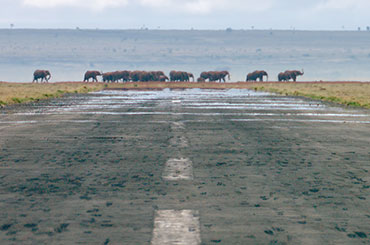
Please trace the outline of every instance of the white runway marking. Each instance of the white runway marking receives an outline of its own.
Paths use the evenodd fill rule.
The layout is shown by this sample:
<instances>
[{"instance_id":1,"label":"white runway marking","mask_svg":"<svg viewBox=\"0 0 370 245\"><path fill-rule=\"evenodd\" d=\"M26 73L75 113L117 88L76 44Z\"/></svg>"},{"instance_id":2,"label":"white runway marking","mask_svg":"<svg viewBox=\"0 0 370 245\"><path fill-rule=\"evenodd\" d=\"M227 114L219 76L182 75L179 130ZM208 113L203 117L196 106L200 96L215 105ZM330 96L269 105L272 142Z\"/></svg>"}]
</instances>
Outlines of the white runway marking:
<instances>
[{"instance_id":1,"label":"white runway marking","mask_svg":"<svg viewBox=\"0 0 370 245\"><path fill-rule=\"evenodd\" d=\"M199 212L192 210L161 210L156 212L156 216L154 222L154 228L153 235L151 243L153 245L164 245L168 244L183 245L197 245L201 244L200 231Z\"/></svg>"},{"instance_id":2,"label":"white runway marking","mask_svg":"<svg viewBox=\"0 0 370 245\"><path fill-rule=\"evenodd\" d=\"M182 180L192 180L193 178L193 174L192 163L190 159L186 158L183 158L179 159L169 159L166 163L165 168L163 174L163 179L171 181Z\"/></svg>"},{"instance_id":3,"label":"white runway marking","mask_svg":"<svg viewBox=\"0 0 370 245\"><path fill-rule=\"evenodd\" d=\"M181 136L176 136L170 139L170 143L173 147L174 146L182 148L188 147L188 142L186 138L187 137Z\"/></svg>"},{"instance_id":4,"label":"white runway marking","mask_svg":"<svg viewBox=\"0 0 370 245\"><path fill-rule=\"evenodd\" d=\"M185 128L185 126L183 122L174 122L173 121L172 126L173 131L180 130L186 129Z\"/></svg>"}]
</instances>

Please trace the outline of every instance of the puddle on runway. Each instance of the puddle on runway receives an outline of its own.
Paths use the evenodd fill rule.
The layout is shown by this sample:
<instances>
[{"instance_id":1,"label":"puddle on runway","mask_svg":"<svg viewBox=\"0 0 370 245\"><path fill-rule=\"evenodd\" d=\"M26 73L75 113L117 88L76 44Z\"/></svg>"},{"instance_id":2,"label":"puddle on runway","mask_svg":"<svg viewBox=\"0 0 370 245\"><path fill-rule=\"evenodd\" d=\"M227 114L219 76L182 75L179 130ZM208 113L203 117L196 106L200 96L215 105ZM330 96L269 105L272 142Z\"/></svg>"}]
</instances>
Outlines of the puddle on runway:
<instances>
[{"instance_id":1,"label":"puddle on runway","mask_svg":"<svg viewBox=\"0 0 370 245\"><path fill-rule=\"evenodd\" d=\"M310 120L288 119L232 119L229 121L242 122L263 122L267 121L278 122L302 122L311 123L309 122L318 123L346 123L365 124L370 124L370 121L351 121L333 120Z\"/></svg>"},{"instance_id":2,"label":"puddle on runway","mask_svg":"<svg viewBox=\"0 0 370 245\"><path fill-rule=\"evenodd\" d=\"M370 120L370 113L360 109L349 109L339 106L328 106L323 103L296 98L277 96L269 93L235 89L225 90L213 90L191 89L178 91L173 91L168 88L161 91L100 91L81 96L71 96L54 100L47 105L37 104L33 107L28 107L21 111L12 115L4 114L0 115L0 124L9 124L53 123L53 120L38 119L38 116L65 115L117 116L118 118L124 116L179 116L198 117L200 121L205 117L212 117L212 121L221 119L250 122L261 121L291 122L352 123L368 124ZM87 123L96 122L96 120L71 120L70 123ZM184 120L196 121L196 119L184 118ZM28 119L32 116L32 120Z\"/></svg>"}]
</instances>

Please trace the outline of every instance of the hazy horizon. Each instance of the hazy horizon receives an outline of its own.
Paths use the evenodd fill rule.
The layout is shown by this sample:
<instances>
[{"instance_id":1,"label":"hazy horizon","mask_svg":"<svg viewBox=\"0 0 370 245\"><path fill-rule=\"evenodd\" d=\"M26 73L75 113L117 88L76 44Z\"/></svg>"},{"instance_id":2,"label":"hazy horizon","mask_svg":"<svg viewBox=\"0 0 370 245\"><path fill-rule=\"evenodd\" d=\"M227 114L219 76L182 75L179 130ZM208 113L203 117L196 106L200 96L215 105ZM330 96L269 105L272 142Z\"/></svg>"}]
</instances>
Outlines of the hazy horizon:
<instances>
[{"instance_id":1,"label":"hazy horizon","mask_svg":"<svg viewBox=\"0 0 370 245\"><path fill-rule=\"evenodd\" d=\"M83 74L86 70L112 71L119 70L162 70L168 74L170 70L182 70L191 72L198 77L201 71L218 70L229 70L232 75L232 81L244 81L247 73L256 70L267 70L270 75L270 80L276 80L277 75L280 71L304 68L305 74L299 81L332 80L350 80L367 81L370 76L368 65L370 59L369 32L338 32L274 31L269 30L265 31L201 31L179 30L175 31L157 30L49 30L0 30L0 80L14 82L26 82L32 80L32 72L37 69L49 69L52 74L52 81L81 81Z\"/></svg>"},{"instance_id":2,"label":"hazy horizon","mask_svg":"<svg viewBox=\"0 0 370 245\"><path fill-rule=\"evenodd\" d=\"M232 31L271 31L304 32L366 32L370 33L370 30L360 29L362 30L343 30L337 29L339 30L331 29L327 30L323 29L317 29L312 30L308 29L274 29L270 28L266 29L238 29L229 27L225 28L216 28L212 29L202 28L197 29L193 28L189 29L176 28L170 29L172 28L166 29L162 28L158 29L144 28L93 28L67 27L42 28L32 27L18 28L20 27L4 27L0 29L1 30L55 30L82 31L86 30L87 31L149 31L205 31L225 31L229 29Z\"/></svg>"},{"instance_id":3,"label":"hazy horizon","mask_svg":"<svg viewBox=\"0 0 370 245\"><path fill-rule=\"evenodd\" d=\"M0 11L0 28L8 28L12 26L16 28L71 29L78 27L82 29L97 29L119 30L148 28L152 30L156 29L173 30L187 30L192 28L200 30L221 30L229 27L237 30L241 29L248 30L252 29L267 30L321 30L325 31L336 30L356 30L360 27L364 31L370 24L370 1L364 0L261 0L257 1L249 0L2 0L2 7Z\"/></svg>"}]
</instances>

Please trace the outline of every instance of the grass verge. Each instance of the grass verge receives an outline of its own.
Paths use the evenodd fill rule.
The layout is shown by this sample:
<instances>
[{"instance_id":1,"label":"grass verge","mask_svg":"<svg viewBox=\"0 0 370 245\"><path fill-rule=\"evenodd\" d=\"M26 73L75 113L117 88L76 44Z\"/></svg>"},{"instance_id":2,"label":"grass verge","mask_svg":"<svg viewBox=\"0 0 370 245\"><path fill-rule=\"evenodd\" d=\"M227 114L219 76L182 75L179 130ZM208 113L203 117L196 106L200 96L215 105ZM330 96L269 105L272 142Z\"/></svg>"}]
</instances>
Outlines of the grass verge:
<instances>
[{"instance_id":1,"label":"grass verge","mask_svg":"<svg viewBox=\"0 0 370 245\"><path fill-rule=\"evenodd\" d=\"M104 88L104 84L100 84L92 83L89 84L85 83L51 83L47 84L17 83L0 83L0 106L4 106L14 104L32 102L36 102L43 99L54 98L60 97L68 93L85 93L100 90Z\"/></svg>"},{"instance_id":2,"label":"grass verge","mask_svg":"<svg viewBox=\"0 0 370 245\"><path fill-rule=\"evenodd\" d=\"M151 90L168 88L173 89L199 88L204 89L252 89L258 91L263 91L272 92L288 96L301 96L318 100L328 101L350 106L354 106L370 108L370 83L340 82L315 82L293 83L280 83L276 82L252 83L241 82L235 83L186 83L182 82L174 83L152 82L146 83L141 82L135 83L116 83L112 84L94 83L67 82L61 83L38 84L26 83L22 84L18 83L0 83L0 106L21 103L37 101L44 99L60 97L67 93L84 93L106 89Z\"/></svg>"},{"instance_id":3,"label":"grass verge","mask_svg":"<svg viewBox=\"0 0 370 245\"><path fill-rule=\"evenodd\" d=\"M349 106L355 106L359 107L370 108L370 83L356 83L352 82L344 83L339 83L321 82L319 83L274 83L254 84L253 89L257 91L263 91L272 92L288 96L301 96L317 100L327 101L341 104Z\"/></svg>"}]
</instances>

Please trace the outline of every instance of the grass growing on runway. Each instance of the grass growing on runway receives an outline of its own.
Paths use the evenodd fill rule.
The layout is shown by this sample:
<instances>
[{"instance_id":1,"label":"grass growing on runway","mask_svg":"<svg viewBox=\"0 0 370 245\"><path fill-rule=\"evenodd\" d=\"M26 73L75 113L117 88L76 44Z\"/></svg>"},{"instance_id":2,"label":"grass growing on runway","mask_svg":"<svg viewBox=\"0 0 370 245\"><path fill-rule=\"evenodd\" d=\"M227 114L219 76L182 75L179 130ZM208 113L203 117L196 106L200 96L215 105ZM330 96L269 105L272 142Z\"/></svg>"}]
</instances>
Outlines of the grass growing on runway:
<instances>
[{"instance_id":1,"label":"grass growing on runway","mask_svg":"<svg viewBox=\"0 0 370 245\"><path fill-rule=\"evenodd\" d=\"M356 106L361 107L370 108L370 83L328 83L330 82L324 83L274 83L254 84L253 88L258 91L265 91L277 93L284 95L295 96L301 96L310 98L318 100L328 101L350 106Z\"/></svg>"},{"instance_id":2,"label":"grass growing on runway","mask_svg":"<svg viewBox=\"0 0 370 245\"><path fill-rule=\"evenodd\" d=\"M47 84L25 83L0 83L0 106L22 103L38 101L44 99L60 97L67 93L83 93L100 90L104 88L104 84L96 84L92 83L88 84L80 83L51 83Z\"/></svg>"}]
</instances>

